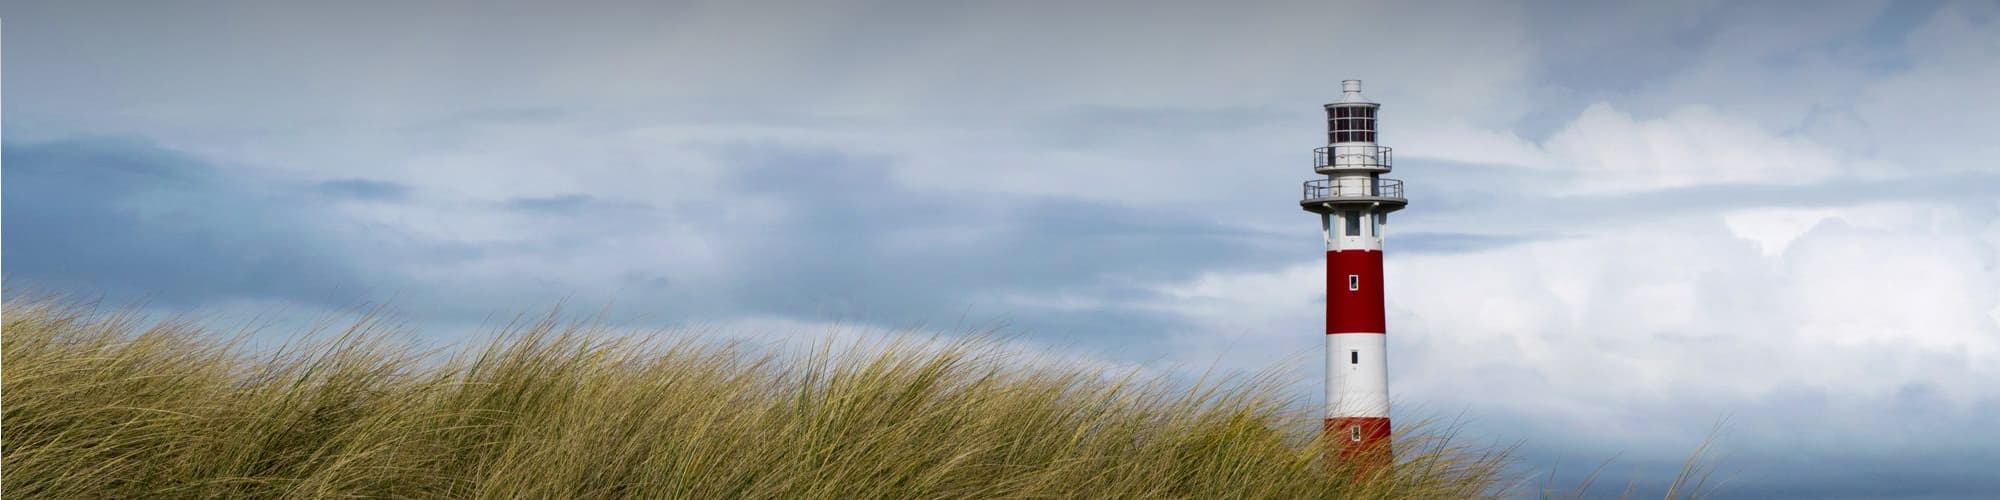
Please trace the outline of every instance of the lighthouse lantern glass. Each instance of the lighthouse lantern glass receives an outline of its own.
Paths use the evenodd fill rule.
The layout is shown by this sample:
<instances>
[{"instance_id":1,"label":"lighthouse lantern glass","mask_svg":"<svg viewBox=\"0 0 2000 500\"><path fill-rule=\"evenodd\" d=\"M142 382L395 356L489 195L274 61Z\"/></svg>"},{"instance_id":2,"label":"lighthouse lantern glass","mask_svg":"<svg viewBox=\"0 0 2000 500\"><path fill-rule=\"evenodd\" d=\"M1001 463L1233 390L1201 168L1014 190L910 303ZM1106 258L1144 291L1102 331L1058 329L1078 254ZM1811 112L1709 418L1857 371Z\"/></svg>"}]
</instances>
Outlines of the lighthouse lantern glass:
<instances>
[{"instance_id":1,"label":"lighthouse lantern glass","mask_svg":"<svg viewBox=\"0 0 2000 500\"><path fill-rule=\"evenodd\" d=\"M1329 143L1356 142L1372 142L1376 140L1375 131L1375 108L1368 106L1341 106L1328 109Z\"/></svg>"}]
</instances>

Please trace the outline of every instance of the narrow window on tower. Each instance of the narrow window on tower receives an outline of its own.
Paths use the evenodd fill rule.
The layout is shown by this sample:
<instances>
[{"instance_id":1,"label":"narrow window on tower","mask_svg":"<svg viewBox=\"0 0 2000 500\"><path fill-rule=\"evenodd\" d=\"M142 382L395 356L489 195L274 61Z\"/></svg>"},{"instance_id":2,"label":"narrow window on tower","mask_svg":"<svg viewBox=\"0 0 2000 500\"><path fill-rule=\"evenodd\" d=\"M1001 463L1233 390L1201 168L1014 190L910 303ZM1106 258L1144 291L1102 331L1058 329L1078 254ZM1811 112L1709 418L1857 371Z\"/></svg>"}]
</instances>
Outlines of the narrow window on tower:
<instances>
[{"instance_id":1,"label":"narrow window on tower","mask_svg":"<svg viewBox=\"0 0 2000 500\"><path fill-rule=\"evenodd\" d=\"M1348 282L1350 291L1358 291L1360 286L1359 277L1358 275L1349 275L1349 279Z\"/></svg>"},{"instance_id":2,"label":"narrow window on tower","mask_svg":"<svg viewBox=\"0 0 2000 500\"><path fill-rule=\"evenodd\" d=\"M1367 215L1363 212L1354 211L1344 212L1345 232L1345 236L1361 236L1361 218Z\"/></svg>"},{"instance_id":3,"label":"narrow window on tower","mask_svg":"<svg viewBox=\"0 0 2000 500\"><path fill-rule=\"evenodd\" d=\"M1350 440L1354 442L1360 442L1362 438L1361 428L1358 424L1350 427Z\"/></svg>"},{"instance_id":4,"label":"narrow window on tower","mask_svg":"<svg viewBox=\"0 0 2000 500\"><path fill-rule=\"evenodd\" d=\"M1350 364L1354 365L1358 365L1358 350L1350 350Z\"/></svg>"}]
</instances>

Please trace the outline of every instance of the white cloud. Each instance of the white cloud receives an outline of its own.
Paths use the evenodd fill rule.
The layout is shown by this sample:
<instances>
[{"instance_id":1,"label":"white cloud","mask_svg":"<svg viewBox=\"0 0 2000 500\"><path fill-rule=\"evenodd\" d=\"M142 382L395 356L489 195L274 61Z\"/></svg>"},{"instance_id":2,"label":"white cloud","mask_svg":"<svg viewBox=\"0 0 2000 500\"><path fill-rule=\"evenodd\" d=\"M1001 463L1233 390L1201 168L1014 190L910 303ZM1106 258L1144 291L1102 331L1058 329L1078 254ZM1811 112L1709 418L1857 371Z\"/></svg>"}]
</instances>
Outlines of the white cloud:
<instances>
[{"instance_id":1,"label":"white cloud","mask_svg":"<svg viewBox=\"0 0 2000 500\"><path fill-rule=\"evenodd\" d=\"M1540 192L1557 195L1626 193L1720 184L1803 185L1844 176L1864 162L1803 135L1770 132L1749 119L1695 103L1655 118L1639 118L1606 101L1587 106L1544 142L1531 143L1510 132L1451 126L1421 129L1398 156L1441 159L1479 164L1501 164L1558 174L1556 184L1534 185ZM1865 164L1880 168L1879 161Z\"/></svg>"},{"instance_id":2,"label":"white cloud","mask_svg":"<svg viewBox=\"0 0 2000 500\"><path fill-rule=\"evenodd\" d=\"M1805 140L1777 135L1705 107L1695 106L1678 110L1658 120L1638 120L1603 103L1587 108L1573 123L1550 139L1545 147L1576 173L1574 188L1581 191L1615 192L1730 183L1802 184L1826 179L1842 172L1843 164L1835 154Z\"/></svg>"},{"instance_id":3,"label":"white cloud","mask_svg":"<svg viewBox=\"0 0 2000 500\"><path fill-rule=\"evenodd\" d=\"M1735 236L1758 243L1763 254L1767 257L1781 255L1792 241L1824 220L1834 215L1834 209L1795 209L1777 208L1746 210L1724 214L1724 222Z\"/></svg>"},{"instance_id":4,"label":"white cloud","mask_svg":"<svg viewBox=\"0 0 2000 500\"><path fill-rule=\"evenodd\" d=\"M1461 123L1411 123L1408 130L1395 130L1392 136L1389 131L1382 132L1391 139L1407 145L1400 151L1404 157L1429 158L1476 164L1495 164L1535 168L1549 168L1555 160L1538 144L1524 139L1505 129L1484 129Z\"/></svg>"}]
</instances>

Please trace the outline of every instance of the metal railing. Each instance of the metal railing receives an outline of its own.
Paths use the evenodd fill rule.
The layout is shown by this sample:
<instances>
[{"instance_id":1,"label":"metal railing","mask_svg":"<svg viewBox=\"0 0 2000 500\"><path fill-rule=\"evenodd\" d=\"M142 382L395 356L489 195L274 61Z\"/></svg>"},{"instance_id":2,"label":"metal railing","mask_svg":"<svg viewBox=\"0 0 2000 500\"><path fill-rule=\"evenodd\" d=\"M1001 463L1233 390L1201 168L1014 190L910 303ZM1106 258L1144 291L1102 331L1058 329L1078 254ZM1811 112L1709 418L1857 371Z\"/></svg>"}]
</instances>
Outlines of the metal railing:
<instances>
[{"instance_id":1,"label":"metal railing","mask_svg":"<svg viewBox=\"0 0 2000 500\"><path fill-rule=\"evenodd\" d=\"M1384 146L1366 145L1323 146L1314 150L1314 169L1337 168L1391 168L1393 148Z\"/></svg>"},{"instance_id":2,"label":"metal railing","mask_svg":"<svg viewBox=\"0 0 2000 500\"><path fill-rule=\"evenodd\" d=\"M1404 198L1403 181L1395 179L1377 179L1373 182L1365 178L1356 179L1317 179L1304 182L1303 187L1302 201L1347 198L1389 198L1400 199Z\"/></svg>"}]
</instances>

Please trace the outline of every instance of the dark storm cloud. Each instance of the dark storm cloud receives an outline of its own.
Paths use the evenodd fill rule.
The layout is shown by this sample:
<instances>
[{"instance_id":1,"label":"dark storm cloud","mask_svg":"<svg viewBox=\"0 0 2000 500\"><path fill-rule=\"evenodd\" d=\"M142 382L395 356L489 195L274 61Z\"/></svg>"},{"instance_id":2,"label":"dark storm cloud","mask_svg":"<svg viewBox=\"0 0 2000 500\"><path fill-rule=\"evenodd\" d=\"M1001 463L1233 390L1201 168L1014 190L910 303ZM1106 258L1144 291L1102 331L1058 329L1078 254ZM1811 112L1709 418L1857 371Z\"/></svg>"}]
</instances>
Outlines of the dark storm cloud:
<instances>
[{"instance_id":1,"label":"dark storm cloud","mask_svg":"<svg viewBox=\"0 0 2000 500\"><path fill-rule=\"evenodd\" d=\"M1295 114L1272 109L1252 108L1192 109L1182 108L1089 106L1054 114L1034 124L1031 129L1038 142L1057 148L1075 148L1089 146L1156 144L1163 142L1190 141L1202 136L1229 133L1265 125L1287 123Z\"/></svg>"},{"instance_id":2,"label":"dark storm cloud","mask_svg":"<svg viewBox=\"0 0 2000 500\"><path fill-rule=\"evenodd\" d=\"M477 243L443 241L397 246L312 199L416 202L411 187L359 178L320 182L293 189L265 179L235 178L196 157L132 140L84 139L7 145L5 269L16 279L80 290L143 294L165 303L191 305L227 298L281 298L334 306L392 298L419 311L433 305L450 318L490 315L495 305L445 307L449 297L541 298L579 285L503 276L464 276L465 280L417 283L370 271L426 262L475 262L485 259L559 259L598 254L598 239L679 222L710 224L740 270L723 284L674 279L674 264L648 272L628 272L621 306L672 314L652 320L697 321L748 313L812 320L870 321L892 326L967 321L966 328L1000 326L1024 335L1106 342L1184 328L1168 316L1117 306L1060 311L1008 302L1009 293L1030 298L1068 293L1129 303L1151 299L1150 286L1220 269L1282 267L1296 256L1270 235L1243 230L1188 214L1050 197L965 195L905 189L889 177L890 158L774 145L718 147L713 152L737 168L734 184L745 196L777 202L791 215L773 224L738 226L700 218L714 206L649 206L580 194L513 198L497 203L502 212L590 221L504 241ZM696 310L678 302L694 296L711 296Z\"/></svg>"},{"instance_id":3,"label":"dark storm cloud","mask_svg":"<svg viewBox=\"0 0 2000 500\"><path fill-rule=\"evenodd\" d=\"M767 144L721 146L713 154L735 168L738 188L748 196L781 204L790 215L780 223L735 232L732 244L751 265L733 286L741 304L769 314L852 314L901 319L948 319L966 310L976 317L995 314L1031 335L1092 334L1092 341L1116 342L1133 335L1172 327L1161 315L1112 309L1083 312L1048 311L994 302L996 294L1049 295L1065 292L1136 299L1148 296L1146 286L1219 269L1250 269L1279 266L1295 258L1262 234L1242 230L1192 214L1056 198L912 190L897 184L888 173L893 158ZM1032 317L1006 315L1007 311L1032 311Z\"/></svg>"},{"instance_id":4,"label":"dark storm cloud","mask_svg":"<svg viewBox=\"0 0 2000 500\"><path fill-rule=\"evenodd\" d=\"M512 211L549 215L586 215L596 212L623 212L633 210L641 210L651 208L640 204L603 200L587 194L567 194L565 195L511 198L501 203L502 208Z\"/></svg>"},{"instance_id":5,"label":"dark storm cloud","mask_svg":"<svg viewBox=\"0 0 2000 500\"><path fill-rule=\"evenodd\" d=\"M140 294L158 303L190 305L216 299L277 297L322 304L346 305L369 293L357 264L310 211L284 193L240 183L199 159L134 140L80 139L55 142L5 144L4 156L4 257L9 280L95 292Z\"/></svg>"},{"instance_id":6,"label":"dark storm cloud","mask_svg":"<svg viewBox=\"0 0 2000 500\"><path fill-rule=\"evenodd\" d=\"M479 109L455 114L442 123L434 124L440 127L474 125L509 124L534 124L555 122L572 115L569 111L560 108L546 107L497 107Z\"/></svg>"},{"instance_id":7,"label":"dark storm cloud","mask_svg":"<svg viewBox=\"0 0 2000 500\"><path fill-rule=\"evenodd\" d=\"M410 196L410 188L397 183L363 179L344 179L316 183L313 188L319 193L338 198L372 201L406 201Z\"/></svg>"},{"instance_id":8,"label":"dark storm cloud","mask_svg":"<svg viewBox=\"0 0 2000 500\"><path fill-rule=\"evenodd\" d=\"M1464 253L1482 251L1511 245L1551 239L1547 236L1478 234L1465 233L1412 233L1396 235L1395 252L1430 253Z\"/></svg>"},{"instance_id":9,"label":"dark storm cloud","mask_svg":"<svg viewBox=\"0 0 2000 500\"><path fill-rule=\"evenodd\" d=\"M1876 178L1843 178L1800 184L1722 183L1613 194L1566 194L1560 189L1568 180L1564 173L1516 167L1419 159L1397 169L1410 185L1423 186L1421 208L1393 216L1402 221L1415 217L1473 222L1477 225L1491 223L1491 243L1517 243L1539 238L1524 230L1540 231L1624 225L1651 219L1686 215L1697 206L1700 213L1718 213L1737 209L1842 207L1875 202L1927 202L1952 204L1979 210L1992 199L1991 186L2000 185L2000 168L1938 174ZM1415 242L1418 250L1449 251L1454 244L1471 242L1460 235L1457 241ZM1406 236L1399 233L1397 247L1405 246ZM1407 237L1434 237L1412 233ZM1469 245L1466 252L1483 248Z\"/></svg>"},{"instance_id":10,"label":"dark storm cloud","mask_svg":"<svg viewBox=\"0 0 2000 500\"><path fill-rule=\"evenodd\" d=\"M1839 179L1799 185L1725 184L1672 188L1634 194L1563 197L1544 197L1539 205L1550 211L1579 219L1599 219L1622 218L1644 213L1671 213L1689 206L1729 209L1775 207L1838 207L1870 202L1918 201L1922 202L1981 203L1992 199L1991 186L2000 185L2000 171L1975 171L1937 175L1905 176L1880 179Z\"/></svg>"},{"instance_id":11,"label":"dark storm cloud","mask_svg":"<svg viewBox=\"0 0 2000 500\"><path fill-rule=\"evenodd\" d=\"M565 213L574 212L583 208L593 200L591 196L578 194L544 197L529 197L510 199L503 204L507 209L520 211L548 213Z\"/></svg>"}]
</instances>

